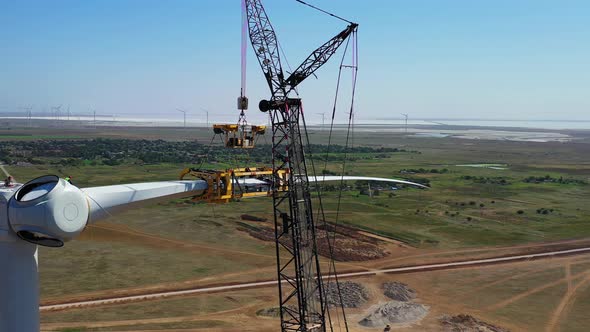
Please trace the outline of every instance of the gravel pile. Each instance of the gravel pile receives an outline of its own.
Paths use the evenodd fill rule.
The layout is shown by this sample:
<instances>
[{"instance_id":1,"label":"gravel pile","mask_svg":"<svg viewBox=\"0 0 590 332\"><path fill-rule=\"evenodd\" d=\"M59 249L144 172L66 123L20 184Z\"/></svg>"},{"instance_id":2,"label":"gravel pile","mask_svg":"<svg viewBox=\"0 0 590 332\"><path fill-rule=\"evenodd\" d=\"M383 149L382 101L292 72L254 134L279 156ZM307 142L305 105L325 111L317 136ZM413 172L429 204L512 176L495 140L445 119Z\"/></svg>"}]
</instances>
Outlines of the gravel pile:
<instances>
[{"instance_id":1,"label":"gravel pile","mask_svg":"<svg viewBox=\"0 0 590 332\"><path fill-rule=\"evenodd\" d=\"M460 314L456 316L443 316L440 320L443 327L443 331L448 332L509 332L509 330L484 322L472 316L463 314Z\"/></svg>"},{"instance_id":2,"label":"gravel pile","mask_svg":"<svg viewBox=\"0 0 590 332\"><path fill-rule=\"evenodd\" d=\"M405 284L400 282L387 282L382 285L384 295L393 300L404 302L410 301L416 297L416 292Z\"/></svg>"},{"instance_id":3,"label":"gravel pile","mask_svg":"<svg viewBox=\"0 0 590 332\"><path fill-rule=\"evenodd\" d=\"M348 308L357 308L366 303L369 298L369 294L365 286L360 283L349 281L340 282L340 289L343 307ZM329 282L324 288L326 295L326 302L329 307L340 307L340 298L338 294L338 289L335 282Z\"/></svg>"},{"instance_id":4,"label":"gravel pile","mask_svg":"<svg viewBox=\"0 0 590 332\"><path fill-rule=\"evenodd\" d=\"M366 327L382 327L388 324L401 324L418 322L426 316L429 310L429 307L421 304L410 302L391 301L384 304L373 307L371 313L360 321L359 324Z\"/></svg>"}]
</instances>

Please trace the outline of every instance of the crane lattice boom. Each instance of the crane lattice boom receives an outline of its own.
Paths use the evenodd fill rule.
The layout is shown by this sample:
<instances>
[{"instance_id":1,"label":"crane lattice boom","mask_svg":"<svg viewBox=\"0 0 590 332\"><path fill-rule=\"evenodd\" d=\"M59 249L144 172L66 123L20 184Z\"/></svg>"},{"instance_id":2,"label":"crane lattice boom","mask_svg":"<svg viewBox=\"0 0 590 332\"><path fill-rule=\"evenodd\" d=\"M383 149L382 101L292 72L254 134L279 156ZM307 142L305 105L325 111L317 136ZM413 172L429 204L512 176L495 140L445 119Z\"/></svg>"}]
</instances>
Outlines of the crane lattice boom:
<instances>
[{"instance_id":1,"label":"crane lattice boom","mask_svg":"<svg viewBox=\"0 0 590 332\"><path fill-rule=\"evenodd\" d=\"M325 302L317 247L313 212L302 131L300 124L304 124L304 120L301 100L287 96L292 90L329 60L343 42L356 30L358 25L353 23L317 49L286 79L282 69L279 46L276 35L260 0L245 0L250 40L271 92L271 99L260 101L259 108L263 111L269 111L272 125L272 143L273 173L271 185L271 194L273 199L277 264L280 305L281 331L326 331L325 319L327 307ZM284 187L285 178L281 174L289 174L286 192L279 189Z\"/></svg>"}]
</instances>

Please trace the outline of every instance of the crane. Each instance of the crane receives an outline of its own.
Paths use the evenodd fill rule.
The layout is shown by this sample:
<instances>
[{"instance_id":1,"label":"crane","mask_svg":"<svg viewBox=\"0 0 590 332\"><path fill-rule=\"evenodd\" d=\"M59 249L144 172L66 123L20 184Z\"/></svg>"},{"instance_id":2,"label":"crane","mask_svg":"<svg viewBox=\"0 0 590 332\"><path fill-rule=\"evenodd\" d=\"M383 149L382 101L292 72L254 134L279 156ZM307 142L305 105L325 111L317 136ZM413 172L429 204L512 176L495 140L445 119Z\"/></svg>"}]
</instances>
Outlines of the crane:
<instances>
[{"instance_id":1,"label":"crane","mask_svg":"<svg viewBox=\"0 0 590 332\"><path fill-rule=\"evenodd\" d=\"M299 98L291 98L290 93L303 81L326 63L348 37L357 31L358 24L347 21L349 25L335 36L312 52L287 78L282 69L279 45L275 32L260 0L244 0L250 41L271 93L270 99L260 101L259 106L261 111L270 113L272 138L272 166L271 189L273 200L275 233L281 326L281 331L326 331L326 307L316 241L314 220L305 153L301 126L304 122L302 103Z\"/></svg>"}]
</instances>

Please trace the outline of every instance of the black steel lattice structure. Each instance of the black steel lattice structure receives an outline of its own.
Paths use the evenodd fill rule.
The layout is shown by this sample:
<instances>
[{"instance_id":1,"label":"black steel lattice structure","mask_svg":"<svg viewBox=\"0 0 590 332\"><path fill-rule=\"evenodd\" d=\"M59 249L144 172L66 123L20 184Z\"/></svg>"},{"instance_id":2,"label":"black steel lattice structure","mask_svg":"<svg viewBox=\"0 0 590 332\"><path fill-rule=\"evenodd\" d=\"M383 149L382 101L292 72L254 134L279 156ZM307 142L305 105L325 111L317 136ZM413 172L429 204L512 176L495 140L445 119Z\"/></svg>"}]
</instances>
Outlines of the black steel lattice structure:
<instances>
[{"instance_id":1,"label":"black steel lattice structure","mask_svg":"<svg viewBox=\"0 0 590 332\"><path fill-rule=\"evenodd\" d=\"M327 307L325 302L317 248L312 202L309 186L301 126L304 122L301 99L289 98L289 94L294 88L328 61L342 43L357 29L357 24L351 23L340 33L318 48L286 79L281 66L280 50L276 35L260 0L244 0L246 10L250 40L257 58L271 91L271 98L260 102L259 106L262 111L269 112L272 124L273 196L277 266L279 285L281 331L326 331L326 324L325 320ZM276 190L285 186L289 186L287 191Z\"/></svg>"}]
</instances>

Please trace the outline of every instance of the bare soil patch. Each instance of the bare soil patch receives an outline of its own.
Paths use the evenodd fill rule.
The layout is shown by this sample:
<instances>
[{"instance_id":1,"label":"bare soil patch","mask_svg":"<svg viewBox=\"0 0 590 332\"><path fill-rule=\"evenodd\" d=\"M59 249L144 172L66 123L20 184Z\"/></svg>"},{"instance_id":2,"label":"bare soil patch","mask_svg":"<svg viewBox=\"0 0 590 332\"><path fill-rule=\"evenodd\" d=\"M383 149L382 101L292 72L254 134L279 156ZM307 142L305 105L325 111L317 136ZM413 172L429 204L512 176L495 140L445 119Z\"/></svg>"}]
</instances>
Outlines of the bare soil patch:
<instances>
[{"instance_id":1,"label":"bare soil patch","mask_svg":"<svg viewBox=\"0 0 590 332\"><path fill-rule=\"evenodd\" d=\"M487 323L476 318L470 315L462 314L454 316L443 316L440 320L441 324L443 327L443 331L448 332L508 332L509 330Z\"/></svg>"},{"instance_id":2,"label":"bare soil patch","mask_svg":"<svg viewBox=\"0 0 590 332\"><path fill-rule=\"evenodd\" d=\"M379 240L363 235L350 229L342 230L338 230L334 233L318 227L316 230L316 236L319 255L330 258L332 256L337 261L363 261L379 259L387 256L391 253L379 246ZM240 222L237 229L245 232L257 239L264 241L274 241L275 237L273 228L262 226L253 226ZM283 243L288 247L292 247L290 242L286 237ZM328 236L330 236L331 248L328 242Z\"/></svg>"}]
</instances>

